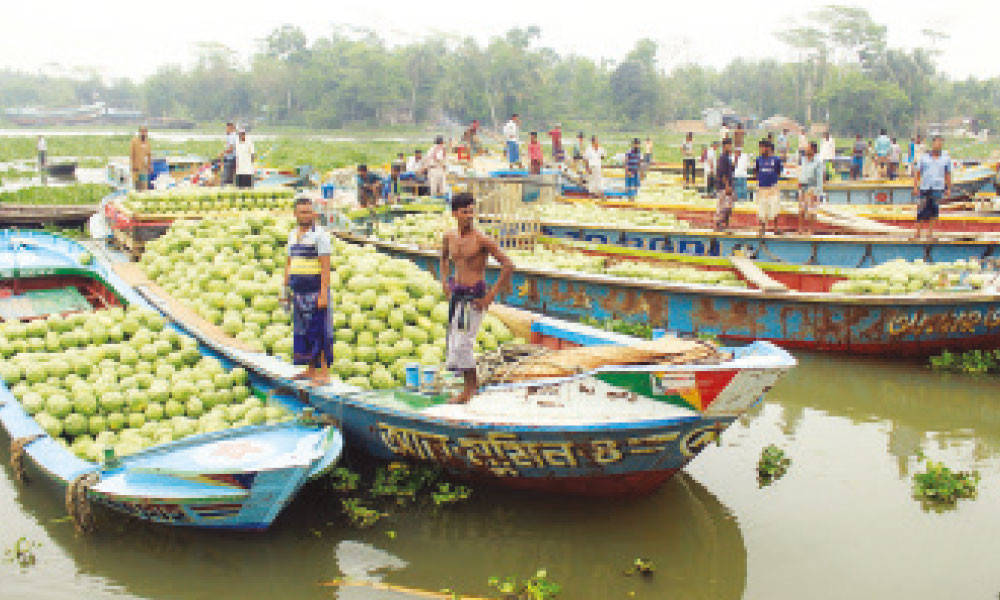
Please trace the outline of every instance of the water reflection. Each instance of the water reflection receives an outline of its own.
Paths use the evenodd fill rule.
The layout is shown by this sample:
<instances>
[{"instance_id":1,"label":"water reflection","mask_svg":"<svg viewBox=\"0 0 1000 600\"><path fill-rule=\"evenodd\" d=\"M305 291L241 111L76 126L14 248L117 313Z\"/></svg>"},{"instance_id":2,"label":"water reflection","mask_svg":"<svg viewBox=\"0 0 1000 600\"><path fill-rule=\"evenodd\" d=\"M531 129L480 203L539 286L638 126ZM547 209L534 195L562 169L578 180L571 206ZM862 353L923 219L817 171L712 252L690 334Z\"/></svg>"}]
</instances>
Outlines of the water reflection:
<instances>
[{"instance_id":1,"label":"water reflection","mask_svg":"<svg viewBox=\"0 0 1000 600\"><path fill-rule=\"evenodd\" d=\"M118 520L92 536L79 536L63 518L62 498L39 486L12 486L7 466L0 485L3 522L14 524L0 532L0 543L8 548L20 534L44 543L38 565L25 574L8 573L10 565L0 565L0 577L11 592L37 590L41 584L56 597L72 597L74 584L105 594L161 598L330 598L331 590L316 583L347 575L378 578L415 588L437 590L446 587L466 593L487 594L486 580L493 575L530 575L539 567L547 568L552 578L564 585L565 597L583 600L623 597L632 589L642 596L732 599L742 598L746 577L746 551L738 525L726 508L695 479L681 474L652 496L629 501L599 502L481 490L470 504L439 511L431 508L400 512L375 528L359 532L344 525L329 495L314 485L281 516L270 531L260 534L187 531ZM622 574L638 556L649 557L658 568L653 579L627 577ZM342 600L396 596L352 589L337 592ZM386 530L397 532L392 540Z\"/></svg>"}]
</instances>

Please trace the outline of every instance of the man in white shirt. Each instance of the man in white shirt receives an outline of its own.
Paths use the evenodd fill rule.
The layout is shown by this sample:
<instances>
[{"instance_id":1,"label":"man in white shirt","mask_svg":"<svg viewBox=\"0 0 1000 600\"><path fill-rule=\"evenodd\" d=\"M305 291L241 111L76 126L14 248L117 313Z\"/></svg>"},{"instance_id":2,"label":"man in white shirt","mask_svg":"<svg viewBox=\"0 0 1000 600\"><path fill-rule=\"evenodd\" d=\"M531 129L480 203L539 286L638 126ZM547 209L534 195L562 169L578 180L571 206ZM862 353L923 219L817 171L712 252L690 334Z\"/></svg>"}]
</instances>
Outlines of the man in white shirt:
<instances>
[{"instance_id":1,"label":"man in white shirt","mask_svg":"<svg viewBox=\"0 0 1000 600\"><path fill-rule=\"evenodd\" d=\"M44 136L39 135L37 141L38 162L40 171L45 169L46 164L47 144Z\"/></svg>"},{"instance_id":2,"label":"man in white shirt","mask_svg":"<svg viewBox=\"0 0 1000 600\"><path fill-rule=\"evenodd\" d=\"M584 159L587 169L588 175L588 191L590 195L603 198L604 194L602 175L602 161L605 155L605 151L599 144L597 135L591 137L591 144L584 153Z\"/></svg>"},{"instance_id":3,"label":"man in white shirt","mask_svg":"<svg viewBox=\"0 0 1000 600\"><path fill-rule=\"evenodd\" d=\"M253 181L255 153L253 142L248 139L245 130L241 128L238 132L238 140L235 147L236 165L236 184L238 188L251 188L253 185Z\"/></svg>"},{"instance_id":4,"label":"man in white shirt","mask_svg":"<svg viewBox=\"0 0 1000 600\"><path fill-rule=\"evenodd\" d=\"M714 194L715 186L715 169L718 157L717 149L718 147L718 142L712 142L711 146L706 150L705 157L705 161L703 165L703 172L706 184L706 193L710 195Z\"/></svg>"},{"instance_id":5,"label":"man in white shirt","mask_svg":"<svg viewBox=\"0 0 1000 600\"><path fill-rule=\"evenodd\" d=\"M734 187L735 195L737 200L748 200L748 190L747 186L749 167L749 160L747 154L743 153L742 148L736 148L734 152Z\"/></svg>"},{"instance_id":6,"label":"man in white shirt","mask_svg":"<svg viewBox=\"0 0 1000 600\"><path fill-rule=\"evenodd\" d=\"M413 156L407 158L405 170L410 173L418 174L423 170L424 166L422 151L418 149L416 149Z\"/></svg>"},{"instance_id":7,"label":"man in white shirt","mask_svg":"<svg viewBox=\"0 0 1000 600\"><path fill-rule=\"evenodd\" d=\"M446 185L447 152L445 148L444 141L442 136L436 136L435 143L429 150L425 162L430 190L431 197L442 197L445 195Z\"/></svg>"},{"instance_id":8,"label":"man in white shirt","mask_svg":"<svg viewBox=\"0 0 1000 600\"><path fill-rule=\"evenodd\" d=\"M508 160L510 167L520 166L519 147L518 143L519 125L519 115L515 112L507 123L503 126L503 133L506 143L506 151Z\"/></svg>"},{"instance_id":9,"label":"man in white shirt","mask_svg":"<svg viewBox=\"0 0 1000 600\"><path fill-rule=\"evenodd\" d=\"M230 185L234 184L235 167L235 147L239 140L236 128L233 122L226 122L225 144L222 156L222 185Z\"/></svg>"},{"instance_id":10,"label":"man in white shirt","mask_svg":"<svg viewBox=\"0 0 1000 600\"><path fill-rule=\"evenodd\" d=\"M821 141L819 158L820 158L822 169L826 179L830 179L830 174L831 166L836 156L836 149L835 142L828 130L824 135L823 141Z\"/></svg>"},{"instance_id":11,"label":"man in white shirt","mask_svg":"<svg viewBox=\"0 0 1000 600\"><path fill-rule=\"evenodd\" d=\"M804 157L806 150L809 146L809 142L807 136L806 131L803 127L800 131L798 138L798 146L797 148L799 159L800 164L805 164Z\"/></svg>"}]
</instances>

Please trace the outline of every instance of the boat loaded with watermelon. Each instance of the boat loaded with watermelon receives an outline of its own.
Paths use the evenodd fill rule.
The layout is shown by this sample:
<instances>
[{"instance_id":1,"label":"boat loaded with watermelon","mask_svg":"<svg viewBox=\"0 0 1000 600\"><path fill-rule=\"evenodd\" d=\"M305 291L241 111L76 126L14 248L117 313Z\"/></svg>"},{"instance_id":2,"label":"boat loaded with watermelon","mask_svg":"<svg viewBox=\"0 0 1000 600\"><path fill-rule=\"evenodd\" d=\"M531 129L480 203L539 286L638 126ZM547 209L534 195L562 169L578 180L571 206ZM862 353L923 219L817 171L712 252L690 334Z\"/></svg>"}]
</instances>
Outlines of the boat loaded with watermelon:
<instances>
[{"instance_id":1,"label":"boat loaded with watermelon","mask_svg":"<svg viewBox=\"0 0 1000 600\"><path fill-rule=\"evenodd\" d=\"M51 484L66 495L66 506L80 527L91 526L92 502L147 521L183 526L253 530L267 528L304 483L324 472L339 456L343 445L338 429L296 417L305 407L252 369L238 368L168 323L142 297L78 243L50 234L0 230L0 410L0 428L9 440L15 478L25 482Z\"/></svg>"}]
</instances>

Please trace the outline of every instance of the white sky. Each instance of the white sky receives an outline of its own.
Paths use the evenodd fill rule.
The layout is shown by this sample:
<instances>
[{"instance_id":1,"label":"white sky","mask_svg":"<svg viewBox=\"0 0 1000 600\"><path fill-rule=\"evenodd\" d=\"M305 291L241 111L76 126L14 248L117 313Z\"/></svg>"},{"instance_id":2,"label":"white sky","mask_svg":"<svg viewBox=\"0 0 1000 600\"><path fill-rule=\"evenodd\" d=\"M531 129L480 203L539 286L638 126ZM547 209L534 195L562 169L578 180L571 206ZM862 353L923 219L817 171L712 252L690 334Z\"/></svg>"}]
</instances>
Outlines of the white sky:
<instances>
[{"instance_id":1,"label":"white sky","mask_svg":"<svg viewBox=\"0 0 1000 600\"><path fill-rule=\"evenodd\" d=\"M168 2L49 0L42 2L8 2L0 19L0 67L70 75L76 67L95 68L103 77L144 77L165 63L191 65L197 42L221 42L246 57L255 49L255 42L283 22L302 26L311 40L340 24L375 28L388 42L405 42L435 34L471 35L483 42L515 26L538 25L542 31L542 44L563 53L574 53L596 58L620 59L641 36L661 42L660 62L667 67L690 61L721 67L737 56L793 58L788 49L775 39L773 32L789 25L813 9L829 3L804 0L715 1L639 0L623 3L603 1L517 0L478 2L474 0L366 0L235 2L172 0ZM995 0L952 0L946 3L923 0L881 0L858 3L869 10L876 22L888 25L890 46L910 47L927 43L920 33L925 27L947 32L952 37L940 45L939 67L955 78L1000 76L1000 3Z\"/></svg>"}]
</instances>

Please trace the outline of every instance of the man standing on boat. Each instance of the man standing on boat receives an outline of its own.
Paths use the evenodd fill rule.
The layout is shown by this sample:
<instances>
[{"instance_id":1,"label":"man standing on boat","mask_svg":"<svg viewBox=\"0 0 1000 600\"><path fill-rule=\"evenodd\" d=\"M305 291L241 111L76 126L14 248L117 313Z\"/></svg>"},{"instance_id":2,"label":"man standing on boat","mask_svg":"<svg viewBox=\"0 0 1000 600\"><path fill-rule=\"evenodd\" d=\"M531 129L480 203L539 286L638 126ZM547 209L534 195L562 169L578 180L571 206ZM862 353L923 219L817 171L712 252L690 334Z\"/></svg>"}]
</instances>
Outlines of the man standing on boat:
<instances>
[{"instance_id":1,"label":"man standing on boat","mask_svg":"<svg viewBox=\"0 0 1000 600\"><path fill-rule=\"evenodd\" d=\"M225 146L222 156L222 185L233 185L235 182L235 166L236 162L235 149L236 145L239 141L235 126L233 122L226 122Z\"/></svg>"},{"instance_id":2,"label":"man standing on boat","mask_svg":"<svg viewBox=\"0 0 1000 600\"><path fill-rule=\"evenodd\" d=\"M861 134L857 134L852 149L852 160L850 172L852 180L856 180L862 177L864 169L865 157L867 150L867 145L862 138Z\"/></svg>"},{"instance_id":3,"label":"man standing on boat","mask_svg":"<svg viewBox=\"0 0 1000 600\"><path fill-rule=\"evenodd\" d=\"M296 365L306 365L305 371L295 376L294 379L309 379L315 386L329 383L329 366L332 360L333 332L329 311L329 293L331 240L329 234L316 224L316 213L310 199L301 197L295 200L295 215L297 226L290 232L288 240L288 253L284 276L285 289L288 290L293 322L293 360Z\"/></svg>"},{"instance_id":4,"label":"man standing on boat","mask_svg":"<svg viewBox=\"0 0 1000 600\"><path fill-rule=\"evenodd\" d=\"M503 132L506 143L506 150L508 162L511 169L521 165L519 151L519 115L515 112L507 123L503 126Z\"/></svg>"},{"instance_id":5,"label":"man standing on boat","mask_svg":"<svg viewBox=\"0 0 1000 600\"><path fill-rule=\"evenodd\" d=\"M449 301L449 320L447 332L447 350L446 369L462 373L464 380L464 388L461 394L451 399L450 403L461 404L468 403L478 387L475 360L473 350L479 327L486 312L501 290L505 289L510 280L514 265L495 240L475 228L474 197L468 193L459 193L452 198L452 214L457 223L457 229L447 232L443 239L439 268L443 289ZM501 266L500 275L495 284L488 290L485 282L485 270L488 258L493 257ZM451 267L454 262L454 276Z\"/></svg>"},{"instance_id":6,"label":"man standing on boat","mask_svg":"<svg viewBox=\"0 0 1000 600\"><path fill-rule=\"evenodd\" d=\"M874 148L876 159L877 173L876 177L880 178L887 175L889 159L889 155L892 143L891 138L887 135L887 130L884 128L880 130L880 135L875 139Z\"/></svg>"},{"instance_id":7,"label":"man standing on boat","mask_svg":"<svg viewBox=\"0 0 1000 600\"><path fill-rule=\"evenodd\" d=\"M683 178L685 185L693 185L695 182L695 173L696 163L693 136L693 132L688 132L681 146Z\"/></svg>"},{"instance_id":8,"label":"man standing on boat","mask_svg":"<svg viewBox=\"0 0 1000 600\"><path fill-rule=\"evenodd\" d=\"M787 161L787 157L789 142L788 137L789 131L786 127L777 137L776 144L778 155L783 163Z\"/></svg>"},{"instance_id":9,"label":"man standing on boat","mask_svg":"<svg viewBox=\"0 0 1000 600\"><path fill-rule=\"evenodd\" d=\"M598 138L595 134L591 139L591 146L585 151L583 159L588 173L588 192L593 197L604 198L603 178L602 177L603 159L605 155L605 151L599 144Z\"/></svg>"},{"instance_id":10,"label":"man standing on boat","mask_svg":"<svg viewBox=\"0 0 1000 600\"><path fill-rule=\"evenodd\" d=\"M249 189L253 187L254 161L256 157L253 142L248 139L245 128L238 129L238 139L235 147L236 167L235 175L237 188Z\"/></svg>"},{"instance_id":11,"label":"man standing on boat","mask_svg":"<svg viewBox=\"0 0 1000 600\"><path fill-rule=\"evenodd\" d=\"M735 150L739 151L743 150L746 131L743 127L742 122L738 122L734 131L733 137Z\"/></svg>"},{"instance_id":12,"label":"man standing on boat","mask_svg":"<svg viewBox=\"0 0 1000 600\"><path fill-rule=\"evenodd\" d=\"M747 183L749 175L749 164L748 155L743 152L742 148L736 147L734 153L734 173L733 175L735 199L742 201L748 199L748 192Z\"/></svg>"},{"instance_id":13,"label":"man standing on boat","mask_svg":"<svg viewBox=\"0 0 1000 600\"><path fill-rule=\"evenodd\" d=\"M444 197L446 192L447 153L442 136L437 136L434 144L429 150L424 164L425 164L430 191L429 192L432 197Z\"/></svg>"},{"instance_id":14,"label":"man standing on boat","mask_svg":"<svg viewBox=\"0 0 1000 600\"><path fill-rule=\"evenodd\" d=\"M815 218L816 208L822 196L823 190L823 172L822 161L817 158L817 144L813 142L806 147L799 175L799 214L798 233L811 235Z\"/></svg>"},{"instance_id":15,"label":"man standing on boat","mask_svg":"<svg viewBox=\"0 0 1000 600\"><path fill-rule=\"evenodd\" d=\"M897 179L899 175L899 170L902 159L902 151L896 137L892 138L888 158L888 179L893 180Z\"/></svg>"},{"instance_id":16,"label":"man standing on boat","mask_svg":"<svg viewBox=\"0 0 1000 600\"><path fill-rule=\"evenodd\" d=\"M824 134L824 138L821 143L819 156L820 156L825 178L829 179L833 177L833 166L836 156L836 150L835 141L828 129Z\"/></svg>"},{"instance_id":17,"label":"man standing on boat","mask_svg":"<svg viewBox=\"0 0 1000 600\"><path fill-rule=\"evenodd\" d=\"M148 137L148 130L146 126L142 126L139 130L138 136L132 139L130 145L130 166L134 189L140 191L148 189L151 163L151 147Z\"/></svg>"},{"instance_id":18,"label":"man standing on boat","mask_svg":"<svg viewBox=\"0 0 1000 600\"><path fill-rule=\"evenodd\" d=\"M722 146L722 150L718 159L716 170L716 181L718 201L715 226L717 230L727 230L734 205L734 191L733 180L735 168L731 152L732 140L725 137Z\"/></svg>"},{"instance_id":19,"label":"man standing on boat","mask_svg":"<svg viewBox=\"0 0 1000 600\"><path fill-rule=\"evenodd\" d=\"M758 184L756 199L758 206L758 215L761 238L765 234L768 221L773 221L774 230L777 234L777 219L780 212L780 194L778 183L783 167L782 160L773 154L773 144L768 140L762 140L759 145L760 154L755 162L755 168Z\"/></svg>"},{"instance_id":20,"label":"man standing on boat","mask_svg":"<svg viewBox=\"0 0 1000 600\"><path fill-rule=\"evenodd\" d=\"M706 194L710 196L715 193L715 170L717 165L718 155L718 142L713 141L709 147L707 148L703 157L703 171L706 189Z\"/></svg>"},{"instance_id":21,"label":"man standing on boat","mask_svg":"<svg viewBox=\"0 0 1000 600\"><path fill-rule=\"evenodd\" d=\"M951 196L952 183L951 170L951 160L949 155L943 152L943 137L937 134L932 141L932 148L930 153L922 155L914 170L913 197L919 199L916 220L916 232L913 239L919 240L921 233L926 226L928 234L928 239L932 239L934 223L939 215L939 206L942 199Z\"/></svg>"},{"instance_id":22,"label":"man standing on boat","mask_svg":"<svg viewBox=\"0 0 1000 600\"><path fill-rule=\"evenodd\" d=\"M625 182L626 192L629 198L634 199L637 195L640 183L640 173L642 166L642 157L640 149L640 142L639 138L634 138L630 149L625 156Z\"/></svg>"},{"instance_id":23,"label":"man standing on boat","mask_svg":"<svg viewBox=\"0 0 1000 600\"><path fill-rule=\"evenodd\" d=\"M529 162L531 174L536 175L540 174L544 159L543 149L539 141L537 132L533 131L530 134L530 139L528 147Z\"/></svg>"},{"instance_id":24,"label":"man standing on boat","mask_svg":"<svg viewBox=\"0 0 1000 600\"><path fill-rule=\"evenodd\" d=\"M561 124L557 123L548 133L551 140L551 151L554 162L561 163L565 160L565 155L562 143L562 137Z\"/></svg>"}]
</instances>

